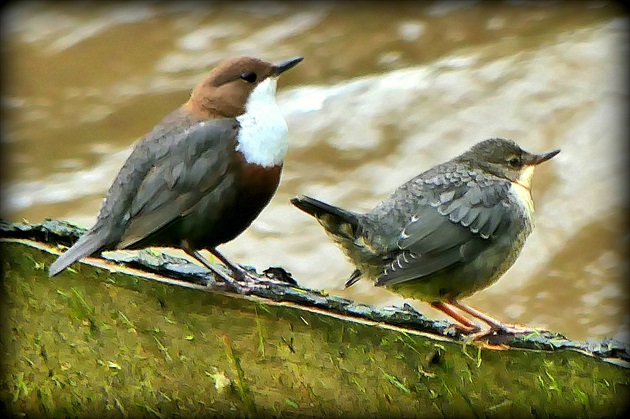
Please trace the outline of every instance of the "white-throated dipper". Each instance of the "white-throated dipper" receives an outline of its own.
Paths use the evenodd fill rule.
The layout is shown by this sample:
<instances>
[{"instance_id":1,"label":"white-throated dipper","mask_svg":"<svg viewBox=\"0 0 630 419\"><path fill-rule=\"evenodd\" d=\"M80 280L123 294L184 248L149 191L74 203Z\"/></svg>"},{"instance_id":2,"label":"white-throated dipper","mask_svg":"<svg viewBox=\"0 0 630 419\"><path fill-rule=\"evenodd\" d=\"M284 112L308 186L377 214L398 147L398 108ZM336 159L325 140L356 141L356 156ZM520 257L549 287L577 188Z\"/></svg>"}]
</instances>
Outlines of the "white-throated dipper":
<instances>
[{"instance_id":1,"label":"white-throated dipper","mask_svg":"<svg viewBox=\"0 0 630 419\"><path fill-rule=\"evenodd\" d=\"M532 177L535 166L552 158L561 151L556 150L541 154L534 154L524 151L513 141L496 138L482 141L458 157L429 169L399 187L393 194L367 213L361 214L336 207L306 196L293 198L291 202L298 208L315 217L357 268L346 283L346 288L364 276L374 280L376 286L383 286L403 296L424 300L461 323L460 330L472 332L480 329L469 319L452 306L490 325L491 329L509 332L520 332L517 327L506 325L458 301L494 283L513 265L534 225L534 207L530 191Z\"/></svg>"},{"instance_id":2,"label":"white-throated dipper","mask_svg":"<svg viewBox=\"0 0 630 419\"><path fill-rule=\"evenodd\" d=\"M276 191L288 145L287 126L275 99L278 76L303 61L301 56L275 64L254 58L241 57L226 60L217 65L204 80L194 88L188 101L167 116L137 143L110 188L94 226L50 266L49 276L55 275L75 261L103 250L134 249L155 246L180 248L233 285L232 279L210 264L198 251L205 248L230 268L237 279L246 279L246 271L229 261L216 250L216 246L234 239L250 225L268 203Z\"/></svg>"}]
</instances>

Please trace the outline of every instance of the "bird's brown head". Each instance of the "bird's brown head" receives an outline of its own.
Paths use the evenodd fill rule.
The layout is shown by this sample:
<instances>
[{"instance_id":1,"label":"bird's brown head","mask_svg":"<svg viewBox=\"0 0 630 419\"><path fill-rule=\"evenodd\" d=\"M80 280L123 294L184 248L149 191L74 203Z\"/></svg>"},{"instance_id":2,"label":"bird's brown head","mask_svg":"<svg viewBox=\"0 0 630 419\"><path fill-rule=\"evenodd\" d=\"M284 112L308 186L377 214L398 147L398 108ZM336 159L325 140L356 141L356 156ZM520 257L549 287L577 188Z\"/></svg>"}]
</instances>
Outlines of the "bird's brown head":
<instances>
[{"instance_id":1,"label":"bird's brown head","mask_svg":"<svg viewBox=\"0 0 630 419\"><path fill-rule=\"evenodd\" d=\"M282 73L298 64L304 57L297 57L277 63L270 63L253 57L238 57L225 60L217 65L204 80L197 85L193 90L190 98L185 105L188 111L204 119L226 117L236 117L244 113L246 104L250 95L258 85L269 79L273 79L274 83L273 88L275 94L275 80Z\"/></svg>"}]
</instances>

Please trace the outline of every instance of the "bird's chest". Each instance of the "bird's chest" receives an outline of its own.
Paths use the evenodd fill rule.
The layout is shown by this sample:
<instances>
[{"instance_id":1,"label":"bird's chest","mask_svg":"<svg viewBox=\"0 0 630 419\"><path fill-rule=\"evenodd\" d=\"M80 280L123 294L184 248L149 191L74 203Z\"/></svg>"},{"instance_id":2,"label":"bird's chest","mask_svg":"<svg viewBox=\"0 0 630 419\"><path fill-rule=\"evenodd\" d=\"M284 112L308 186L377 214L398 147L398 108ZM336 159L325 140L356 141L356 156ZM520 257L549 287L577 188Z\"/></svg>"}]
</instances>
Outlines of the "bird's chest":
<instances>
[{"instance_id":1,"label":"bird's chest","mask_svg":"<svg viewBox=\"0 0 630 419\"><path fill-rule=\"evenodd\" d=\"M509 190L510 200L513 203L516 210L524 221L524 227L522 231L525 237L530 234L534 227L534 212L535 212L533 200L529 189L516 182L512 182Z\"/></svg>"},{"instance_id":2,"label":"bird's chest","mask_svg":"<svg viewBox=\"0 0 630 419\"><path fill-rule=\"evenodd\" d=\"M269 202L275 193L280 180L282 165L265 167L245 162L241 155L234 168L234 185L227 197L220 205L222 213L217 227L218 235L226 238L223 240L230 240L249 226Z\"/></svg>"},{"instance_id":3,"label":"bird's chest","mask_svg":"<svg viewBox=\"0 0 630 419\"><path fill-rule=\"evenodd\" d=\"M266 168L270 168L276 166L281 165L288 150L288 130L286 122L280 112L279 108L274 103L261 106L255 104L249 107L246 113L236 118L240 126L237 138L237 145L236 149L244 158L246 162Z\"/></svg>"},{"instance_id":4,"label":"bird's chest","mask_svg":"<svg viewBox=\"0 0 630 419\"><path fill-rule=\"evenodd\" d=\"M282 164L266 167L250 163L245 160L244 156L240 155L238 166L237 187L237 193L236 200L239 205L244 205L260 212L273 196L279 184L282 168Z\"/></svg>"}]
</instances>

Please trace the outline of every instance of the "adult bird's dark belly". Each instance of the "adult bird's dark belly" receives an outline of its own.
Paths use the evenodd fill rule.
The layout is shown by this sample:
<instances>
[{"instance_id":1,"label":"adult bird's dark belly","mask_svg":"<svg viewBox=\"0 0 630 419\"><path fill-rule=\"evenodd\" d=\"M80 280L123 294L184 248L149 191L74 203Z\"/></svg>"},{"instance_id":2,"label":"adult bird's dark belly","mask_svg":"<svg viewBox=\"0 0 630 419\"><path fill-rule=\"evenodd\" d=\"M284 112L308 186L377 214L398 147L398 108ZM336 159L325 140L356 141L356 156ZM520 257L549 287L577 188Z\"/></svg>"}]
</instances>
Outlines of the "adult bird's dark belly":
<instances>
[{"instance_id":1,"label":"adult bird's dark belly","mask_svg":"<svg viewBox=\"0 0 630 419\"><path fill-rule=\"evenodd\" d=\"M213 237L202 237L197 244L201 248L214 247L218 244L230 241L236 237L252 223L269 202L273 196L279 184L282 169L282 165L265 168L252 164L241 161L240 175L236 181L238 185L233 189L237 192L234 198L224 203L222 215L219 222L214 226Z\"/></svg>"}]
</instances>

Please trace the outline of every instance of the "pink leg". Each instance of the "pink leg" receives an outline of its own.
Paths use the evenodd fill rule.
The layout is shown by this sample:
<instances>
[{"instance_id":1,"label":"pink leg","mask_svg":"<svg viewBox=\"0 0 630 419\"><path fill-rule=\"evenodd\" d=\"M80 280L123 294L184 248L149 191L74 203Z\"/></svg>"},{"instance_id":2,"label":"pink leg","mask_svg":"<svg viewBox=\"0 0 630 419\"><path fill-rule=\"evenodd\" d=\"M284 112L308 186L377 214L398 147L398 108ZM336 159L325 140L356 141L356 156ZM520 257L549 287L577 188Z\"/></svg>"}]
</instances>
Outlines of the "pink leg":
<instances>
[{"instance_id":1,"label":"pink leg","mask_svg":"<svg viewBox=\"0 0 630 419\"><path fill-rule=\"evenodd\" d=\"M472 322L467 318L451 308L449 304L439 301L437 302L432 302L431 305L434 308L444 313L457 321L461 325L455 325L456 328L465 333L470 333L478 331L479 327Z\"/></svg>"},{"instance_id":2,"label":"pink leg","mask_svg":"<svg viewBox=\"0 0 630 419\"><path fill-rule=\"evenodd\" d=\"M467 305L461 303L455 300L451 300L449 303L461 310L480 320L484 322L490 326L492 330L499 330L503 332L515 334L524 333L530 333L536 330L516 325L505 324Z\"/></svg>"}]
</instances>

